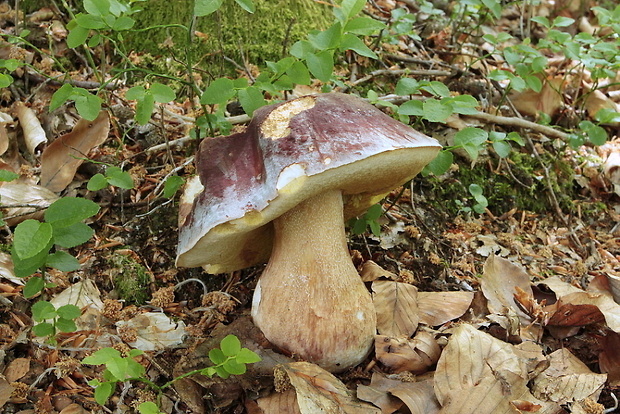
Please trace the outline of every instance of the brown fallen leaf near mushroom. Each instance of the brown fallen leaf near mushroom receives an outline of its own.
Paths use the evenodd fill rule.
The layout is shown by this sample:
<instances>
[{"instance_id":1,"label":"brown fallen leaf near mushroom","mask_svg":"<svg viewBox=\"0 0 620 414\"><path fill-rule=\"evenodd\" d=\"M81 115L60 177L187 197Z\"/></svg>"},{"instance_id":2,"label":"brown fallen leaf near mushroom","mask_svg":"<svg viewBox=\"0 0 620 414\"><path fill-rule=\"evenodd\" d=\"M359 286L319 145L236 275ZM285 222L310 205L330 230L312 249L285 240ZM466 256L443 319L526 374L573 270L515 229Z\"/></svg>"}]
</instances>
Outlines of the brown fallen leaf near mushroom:
<instances>
[{"instance_id":1,"label":"brown fallen leaf near mushroom","mask_svg":"<svg viewBox=\"0 0 620 414\"><path fill-rule=\"evenodd\" d=\"M78 168L84 161L90 151L107 140L110 126L107 112L103 110L93 122L81 119L77 122L72 131L58 138L45 148L41 156L41 167L40 184L54 192L59 192L65 189L73 179Z\"/></svg>"},{"instance_id":2,"label":"brown fallen leaf near mushroom","mask_svg":"<svg viewBox=\"0 0 620 414\"><path fill-rule=\"evenodd\" d=\"M469 324L460 324L453 332L438 362L434 378L434 387L436 396L442 407L441 413L459 413L463 414L486 413L500 414L505 413L514 413L516 404L523 406L528 403L537 408L537 413L543 414L560 413L562 409L557 403L537 399L529 390L527 386L530 379L529 365L526 358L520 357L520 351L512 345L497 339L488 334L477 330Z\"/></svg>"},{"instance_id":3,"label":"brown fallen leaf near mushroom","mask_svg":"<svg viewBox=\"0 0 620 414\"><path fill-rule=\"evenodd\" d=\"M314 364L303 362L295 362L281 365L279 369L283 370L295 391L300 412L304 414L314 414L318 413L333 414L377 414L381 412L378 408L357 399L352 391L347 388L340 380L330 373Z\"/></svg>"},{"instance_id":4,"label":"brown fallen leaf near mushroom","mask_svg":"<svg viewBox=\"0 0 620 414\"><path fill-rule=\"evenodd\" d=\"M195 196L192 210L181 222L176 265L184 267L202 266L210 273L228 272L269 261L256 287L252 307L253 320L269 341L282 350L335 372L359 364L370 352L376 330L375 310L369 293L352 263L347 247L344 220L358 215L380 200L395 187L408 181L435 157L441 147L438 142L395 120L360 98L337 93L303 97L258 109L245 132L203 140L195 160L204 190Z\"/></svg>"}]
</instances>

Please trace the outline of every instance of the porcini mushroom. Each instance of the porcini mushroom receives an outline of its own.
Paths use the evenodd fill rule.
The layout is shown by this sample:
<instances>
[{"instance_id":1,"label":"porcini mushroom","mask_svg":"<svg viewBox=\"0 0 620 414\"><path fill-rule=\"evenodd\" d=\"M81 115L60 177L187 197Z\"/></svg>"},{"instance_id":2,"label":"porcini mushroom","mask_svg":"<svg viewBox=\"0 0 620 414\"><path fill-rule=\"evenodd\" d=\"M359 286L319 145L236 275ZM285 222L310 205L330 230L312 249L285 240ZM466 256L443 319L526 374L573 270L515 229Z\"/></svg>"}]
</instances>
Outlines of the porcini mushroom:
<instances>
[{"instance_id":1,"label":"porcini mushroom","mask_svg":"<svg viewBox=\"0 0 620 414\"><path fill-rule=\"evenodd\" d=\"M361 214L395 187L411 179L435 157L441 146L437 141L399 122L357 97L336 93L303 97L259 109L245 131L225 137L204 139L196 156L196 164L204 190L195 196L192 210L183 220L180 230L177 265L184 267L202 266L210 273L229 272L267 261L267 266L257 284L252 305L252 319L270 342L280 348L331 371L340 371L361 362L369 353L375 333L376 317L370 295L352 263L347 247L344 219Z\"/></svg>"}]
</instances>

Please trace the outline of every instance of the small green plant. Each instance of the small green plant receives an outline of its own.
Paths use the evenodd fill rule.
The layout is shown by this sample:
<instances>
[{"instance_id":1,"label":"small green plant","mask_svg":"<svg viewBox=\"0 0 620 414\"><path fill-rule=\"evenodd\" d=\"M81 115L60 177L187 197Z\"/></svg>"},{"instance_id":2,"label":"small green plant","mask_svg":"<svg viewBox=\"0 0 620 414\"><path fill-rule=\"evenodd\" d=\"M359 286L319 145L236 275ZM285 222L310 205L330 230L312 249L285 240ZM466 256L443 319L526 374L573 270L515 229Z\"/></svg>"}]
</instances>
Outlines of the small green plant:
<instances>
[{"instance_id":1,"label":"small green plant","mask_svg":"<svg viewBox=\"0 0 620 414\"><path fill-rule=\"evenodd\" d=\"M369 228L373 235L378 236L380 235L381 228L378 221L379 217L383 214L383 209L381 204L375 204L369 208L363 216L356 218L351 219L348 224L353 234L358 235L365 233Z\"/></svg>"},{"instance_id":2,"label":"small green plant","mask_svg":"<svg viewBox=\"0 0 620 414\"><path fill-rule=\"evenodd\" d=\"M107 187L109 185L124 189L130 189L134 188L134 183L130 173L123 171L120 167L110 166L106 168L105 174L98 173L91 177L87 185L87 189L90 191L97 191Z\"/></svg>"},{"instance_id":3,"label":"small green plant","mask_svg":"<svg viewBox=\"0 0 620 414\"><path fill-rule=\"evenodd\" d=\"M32 331L36 336L53 338L57 332L74 332L77 328L74 320L82 314L80 310L76 305L70 304L64 305L56 309L54 305L50 302L41 300L37 302L31 307L32 317L37 324L33 326Z\"/></svg>"},{"instance_id":4,"label":"small green plant","mask_svg":"<svg viewBox=\"0 0 620 414\"><path fill-rule=\"evenodd\" d=\"M31 277L24 286L23 293L26 297L33 297L44 289L45 285L44 271L48 266L64 272L73 271L79 269L79 263L76 258L62 249L75 247L88 241L93 236L93 230L82 221L98 214L99 206L95 203L84 198L64 197L51 204L47 209L44 215L44 222L28 219L17 225L15 229L11 254L16 276L21 277L27 277L40 270L42 275Z\"/></svg>"},{"instance_id":5,"label":"small green plant","mask_svg":"<svg viewBox=\"0 0 620 414\"><path fill-rule=\"evenodd\" d=\"M97 379L89 380L88 384L95 388L94 395L96 402L103 406L114 392L117 383L132 380L139 381L145 383L160 394L167 388L180 379L197 374L211 377L217 375L224 379L232 375L241 375L245 373L247 364L259 362L261 358L254 352L241 346L239 339L233 335L228 335L220 341L220 348L213 348L209 353L209 358L214 365L186 373L160 386L152 382L146 377L145 368L135 359L144 352L133 348L127 356L122 356L119 351L113 348L104 348L83 359L82 363L89 365L105 365L105 369L102 375L103 381ZM144 414L157 413L157 405L153 403L144 403L140 407L140 412Z\"/></svg>"}]
</instances>

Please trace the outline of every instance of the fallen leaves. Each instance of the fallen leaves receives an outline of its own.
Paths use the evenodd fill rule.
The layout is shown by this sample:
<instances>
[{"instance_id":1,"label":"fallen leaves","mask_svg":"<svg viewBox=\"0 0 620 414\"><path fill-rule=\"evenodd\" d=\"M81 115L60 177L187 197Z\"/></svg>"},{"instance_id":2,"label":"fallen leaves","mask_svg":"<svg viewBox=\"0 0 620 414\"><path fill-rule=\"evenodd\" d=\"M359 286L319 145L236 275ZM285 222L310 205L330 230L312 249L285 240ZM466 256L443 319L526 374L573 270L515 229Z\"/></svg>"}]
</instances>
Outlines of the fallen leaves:
<instances>
[{"instance_id":1,"label":"fallen leaves","mask_svg":"<svg viewBox=\"0 0 620 414\"><path fill-rule=\"evenodd\" d=\"M94 121L88 121L84 119L80 119L71 132L60 137L46 147L41 157L41 185L54 192L59 192L65 189L73 179L78 168L85 160L90 150L106 141L109 133L109 121L107 112L102 111Z\"/></svg>"}]
</instances>

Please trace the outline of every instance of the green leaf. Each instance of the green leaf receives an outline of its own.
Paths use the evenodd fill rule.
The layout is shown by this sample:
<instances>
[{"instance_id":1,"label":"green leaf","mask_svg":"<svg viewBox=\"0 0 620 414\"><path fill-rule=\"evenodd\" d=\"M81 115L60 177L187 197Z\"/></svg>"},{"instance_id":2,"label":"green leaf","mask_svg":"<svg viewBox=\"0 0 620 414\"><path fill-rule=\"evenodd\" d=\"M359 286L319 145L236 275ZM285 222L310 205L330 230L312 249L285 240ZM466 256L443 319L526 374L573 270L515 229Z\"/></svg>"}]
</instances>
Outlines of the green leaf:
<instances>
[{"instance_id":1,"label":"green leaf","mask_svg":"<svg viewBox=\"0 0 620 414\"><path fill-rule=\"evenodd\" d=\"M421 85L421 89L426 91L436 96L441 97L449 97L451 96L449 88L443 83L438 81L432 81L427 84L422 86Z\"/></svg>"},{"instance_id":2,"label":"green leaf","mask_svg":"<svg viewBox=\"0 0 620 414\"><path fill-rule=\"evenodd\" d=\"M291 55L300 59L306 59L308 55L313 54L316 50L309 41L304 40L294 43L290 51Z\"/></svg>"},{"instance_id":3,"label":"green leaf","mask_svg":"<svg viewBox=\"0 0 620 414\"><path fill-rule=\"evenodd\" d=\"M34 257L45 249L51 240L52 236L52 226L48 223L41 223L35 220L29 219L19 224L15 229L13 246L16 254L22 260Z\"/></svg>"},{"instance_id":4,"label":"green leaf","mask_svg":"<svg viewBox=\"0 0 620 414\"><path fill-rule=\"evenodd\" d=\"M106 362L106 367L112 376L114 378L120 381L123 381L132 377L127 373L128 363L129 360L126 358L115 358Z\"/></svg>"},{"instance_id":5,"label":"green leaf","mask_svg":"<svg viewBox=\"0 0 620 414\"><path fill-rule=\"evenodd\" d=\"M223 354L228 357L237 355L241 349L241 344L239 338L234 335L228 335L220 341L220 347Z\"/></svg>"},{"instance_id":6,"label":"green leaf","mask_svg":"<svg viewBox=\"0 0 620 414\"><path fill-rule=\"evenodd\" d=\"M224 0L195 0L194 9L194 15L199 17L204 16L211 14L220 8Z\"/></svg>"},{"instance_id":7,"label":"green leaf","mask_svg":"<svg viewBox=\"0 0 620 414\"><path fill-rule=\"evenodd\" d=\"M479 112L476 108L479 104L477 100L473 96L469 95L461 95L453 97L447 98L443 98L441 101L442 103L450 105L454 113L469 115L476 114Z\"/></svg>"},{"instance_id":8,"label":"green leaf","mask_svg":"<svg viewBox=\"0 0 620 414\"><path fill-rule=\"evenodd\" d=\"M89 226L80 222L79 223L75 223L69 226L65 226L53 227L53 231L54 243L61 247L68 248L74 247L82 244L88 241L93 236L94 232ZM56 268L62 270L54 265L48 261L48 265ZM61 258L57 258L57 260L61 260L68 265L70 264ZM63 264L59 262L53 262L56 264Z\"/></svg>"},{"instance_id":9,"label":"green leaf","mask_svg":"<svg viewBox=\"0 0 620 414\"><path fill-rule=\"evenodd\" d=\"M239 101L244 110L248 116L252 116L253 112L257 109L263 106L267 103L264 98L262 92L257 88L253 86L238 91L238 95Z\"/></svg>"},{"instance_id":10,"label":"green leaf","mask_svg":"<svg viewBox=\"0 0 620 414\"><path fill-rule=\"evenodd\" d=\"M423 117L431 122L444 122L453 112L451 105L446 105L439 101L435 99L427 99L423 104Z\"/></svg>"},{"instance_id":11,"label":"green leaf","mask_svg":"<svg viewBox=\"0 0 620 414\"><path fill-rule=\"evenodd\" d=\"M87 187L88 191L98 191L108 186L108 182L104 175L100 173L99 173L92 176L88 182Z\"/></svg>"},{"instance_id":12,"label":"green leaf","mask_svg":"<svg viewBox=\"0 0 620 414\"><path fill-rule=\"evenodd\" d=\"M135 20L127 16L120 16L115 22L112 26L112 29L116 31L123 31L131 29L135 24Z\"/></svg>"},{"instance_id":13,"label":"green leaf","mask_svg":"<svg viewBox=\"0 0 620 414\"><path fill-rule=\"evenodd\" d=\"M343 0L339 7L334 8L334 14L339 21L344 24L348 20L358 14L364 7L366 3L366 0Z\"/></svg>"},{"instance_id":14,"label":"green leaf","mask_svg":"<svg viewBox=\"0 0 620 414\"><path fill-rule=\"evenodd\" d=\"M83 4L86 11L91 14L98 16L102 16L110 13L110 2L107 0L84 0Z\"/></svg>"},{"instance_id":15,"label":"green leaf","mask_svg":"<svg viewBox=\"0 0 620 414\"><path fill-rule=\"evenodd\" d=\"M424 114L423 102L419 100L411 100L404 103L399 107L398 112L400 115L415 116L423 116Z\"/></svg>"},{"instance_id":16,"label":"green leaf","mask_svg":"<svg viewBox=\"0 0 620 414\"><path fill-rule=\"evenodd\" d=\"M380 236L381 232L381 228L380 224L376 221L370 221L369 220L368 225L373 235L378 236Z\"/></svg>"},{"instance_id":17,"label":"green leaf","mask_svg":"<svg viewBox=\"0 0 620 414\"><path fill-rule=\"evenodd\" d=\"M96 119L99 114L101 110L101 100L97 95L89 94L85 96L75 96L75 105L78 112L80 116L87 120L92 121Z\"/></svg>"},{"instance_id":18,"label":"green leaf","mask_svg":"<svg viewBox=\"0 0 620 414\"><path fill-rule=\"evenodd\" d=\"M481 129L473 127L467 127L455 133L455 145L463 147L474 161L476 160L480 151L484 148L483 144L485 143L488 137L488 133Z\"/></svg>"},{"instance_id":19,"label":"green leaf","mask_svg":"<svg viewBox=\"0 0 620 414\"><path fill-rule=\"evenodd\" d=\"M185 180L179 176L175 175L168 177L164 185L163 196L167 198L172 198L181 186L184 184Z\"/></svg>"},{"instance_id":20,"label":"green leaf","mask_svg":"<svg viewBox=\"0 0 620 414\"><path fill-rule=\"evenodd\" d=\"M318 79L323 82L328 82L331 78L334 66L333 56L330 51L324 51L317 54L309 53L306 59L309 71Z\"/></svg>"},{"instance_id":21,"label":"green leaf","mask_svg":"<svg viewBox=\"0 0 620 414\"><path fill-rule=\"evenodd\" d=\"M308 35L308 39L316 49L321 50L326 50L335 48L340 45L342 32L342 27L339 23L335 23L330 27L326 30L313 33Z\"/></svg>"},{"instance_id":22,"label":"green leaf","mask_svg":"<svg viewBox=\"0 0 620 414\"><path fill-rule=\"evenodd\" d=\"M221 378L226 379L230 376L229 372L223 367L221 366L217 366L213 368L215 369L215 371Z\"/></svg>"},{"instance_id":23,"label":"green leaf","mask_svg":"<svg viewBox=\"0 0 620 414\"><path fill-rule=\"evenodd\" d=\"M56 321L55 325L56 329L60 331L61 332L75 332L77 329L76 323L72 320L63 318L58 318Z\"/></svg>"},{"instance_id":24,"label":"green leaf","mask_svg":"<svg viewBox=\"0 0 620 414\"><path fill-rule=\"evenodd\" d=\"M304 63L300 61L295 61L286 71L287 75L290 77L291 81L296 84L303 85L310 85L311 81L310 73L308 69Z\"/></svg>"},{"instance_id":25,"label":"green leaf","mask_svg":"<svg viewBox=\"0 0 620 414\"><path fill-rule=\"evenodd\" d=\"M143 99L146 94L146 90L143 86L137 85L139 86L134 86L126 91L125 94L125 98L129 100L138 100Z\"/></svg>"},{"instance_id":26,"label":"green leaf","mask_svg":"<svg viewBox=\"0 0 620 414\"><path fill-rule=\"evenodd\" d=\"M32 329L33 334L39 337L46 337L54 334L54 327L51 323L43 322L33 326Z\"/></svg>"},{"instance_id":27,"label":"green leaf","mask_svg":"<svg viewBox=\"0 0 620 414\"><path fill-rule=\"evenodd\" d=\"M261 361L261 359L259 355L252 351L247 348L242 348L237 354L235 359L239 363L244 363L246 364L251 363L255 363Z\"/></svg>"},{"instance_id":28,"label":"green leaf","mask_svg":"<svg viewBox=\"0 0 620 414\"><path fill-rule=\"evenodd\" d=\"M109 382L104 382L95 388L94 396L95 400L99 405L104 406L109 398L112 394L114 390L115 383Z\"/></svg>"},{"instance_id":29,"label":"green leaf","mask_svg":"<svg viewBox=\"0 0 620 414\"><path fill-rule=\"evenodd\" d=\"M7 74L0 73L0 88L5 88L9 86L13 83L13 77Z\"/></svg>"},{"instance_id":30,"label":"green leaf","mask_svg":"<svg viewBox=\"0 0 620 414\"><path fill-rule=\"evenodd\" d=\"M105 364L110 361L116 358L121 358L121 355L119 351L115 349L110 347L106 347L99 350L95 352L89 356L84 358L82 361L83 364L92 365L98 365Z\"/></svg>"},{"instance_id":31,"label":"green leaf","mask_svg":"<svg viewBox=\"0 0 620 414\"><path fill-rule=\"evenodd\" d=\"M133 189L134 185L133 179L129 173L124 171L118 167L112 166L107 168L106 173L108 183L113 186L125 189Z\"/></svg>"},{"instance_id":32,"label":"green leaf","mask_svg":"<svg viewBox=\"0 0 620 414\"><path fill-rule=\"evenodd\" d=\"M160 412L158 405L153 402L149 401L141 403L138 407L138 411L142 414L161 414L161 410Z\"/></svg>"},{"instance_id":33,"label":"green leaf","mask_svg":"<svg viewBox=\"0 0 620 414\"><path fill-rule=\"evenodd\" d=\"M238 363L236 360L232 359L227 361L226 361L223 366L224 369L230 374L237 375L241 375L245 373L247 368L245 364L241 363Z\"/></svg>"},{"instance_id":34,"label":"green leaf","mask_svg":"<svg viewBox=\"0 0 620 414\"><path fill-rule=\"evenodd\" d=\"M543 86L542 82L539 77L532 75L528 75L523 78L527 86L531 89L536 92L540 92Z\"/></svg>"},{"instance_id":35,"label":"green leaf","mask_svg":"<svg viewBox=\"0 0 620 414\"><path fill-rule=\"evenodd\" d=\"M482 0L482 2L492 13L495 18L498 19L501 17L502 7L501 3L499 1L495 0Z\"/></svg>"},{"instance_id":36,"label":"green leaf","mask_svg":"<svg viewBox=\"0 0 620 414\"><path fill-rule=\"evenodd\" d=\"M45 284L44 279L40 277L33 277L28 280L24 286L22 293L27 298L33 297L43 291Z\"/></svg>"},{"instance_id":37,"label":"green leaf","mask_svg":"<svg viewBox=\"0 0 620 414\"><path fill-rule=\"evenodd\" d=\"M72 320L77 318L81 315L81 311L79 307L75 305L71 304L67 304L67 305L60 306L56 311L59 317Z\"/></svg>"},{"instance_id":38,"label":"green leaf","mask_svg":"<svg viewBox=\"0 0 620 414\"><path fill-rule=\"evenodd\" d=\"M543 16L535 16L531 18L530 19L530 20L539 24L549 29L550 25L549 19Z\"/></svg>"},{"instance_id":39,"label":"green leaf","mask_svg":"<svg viewBox=\"0 0 620 414\"><path fill-rule=\"evenodd\" d=\"M511 150L512 152L512 148L509 142L503 140L501 141L494 141L492 144L495 151L499 157L504 158L509 157Z\"/></svg>"},{"instance_id":40,"label":"green leaf","mask_svg":"<svg viewBox=\"0 0 620 414\"><path fill-rule=\"evenodd\" d=\"M554 27L566 27L572 25L575 21L574 19L567 17L562 16L558 16L553 20L552 25Z\"/></svg>"},{"instance_id":41,"label":"green leaf","mask_svg":"<svg viewBox=\"0 0 620 414\"><path fill-rule=\"evenodd\" d=\"M75 16L75 20L77 24L81 27L88 29L101 29L106 27L106 25L103 21L100 16L90 15L92 14L85 14L81 13Z\"/></svg>"},{"instance_id":42,"label":"green leaf","mask_svg":"<svg viewBox=\"0 0 620 414\"><path fill-rule=\"evenodd\" d=\"M367 47L365 43L356 36L352 34L346 34L342 37L342 41L339 47L340 50L352 50L360 55L374 59L378 58L376 54L372 50Z\"/></svg>"},{"instance_id":43,"label":"green leaf","mask_svg":"<svg viewBox=\"0 0 620 414\"><path fill-rule=\"evenodd\" d=\"M19 174L6 170L0 169L0 181L5 182L9 182L14 180L18 178Z\"/></svg>"},{"instance_id":44,"label":"green leaf","mask_svg":"<svg viewBox=\"0 0 620 414\"><path fill-rule=\"evenodd\" d=\"M70 30L66 40L67 46L70 48L76 48L81 45L85 44L87 38L89 33L89 29L84 28L80 26L76 26L71 30Z\"/></svg>"},{"instance_id":45,"label":"green leaf","mask_svg":"<svg viewBox=\"0 0 620 414\"><path fill-rule=\"evenodd\" d=\"M77 270L80 268L80 264L76 258L68 253L63 251L58 251L49 255L46 262L46 265L64 272L69 272Z\"/></svg>"},{"instance_id":46,"label":"green leaf","mask_svg":"<svg viewBox=\"0 0 620 414\"><path fill-rule=\"evenodd\" d=\"M428 164L429 169L434 175L438 176L442 175L447 172L450 168L453 162L454 157L451 151L447 150L441 150L437 155L435 159Z\"/></svg>"},{"instance_id":47,"label":"green leaf","mask_svg":"<svg viewBox=\"0 0 620 414\"><path fill-rule=\"evenodd\" d=\"M19 258L15 252L14 247L12 250L11 255L14 267L14 270L17 277L25 277L31 275L44 266L48 256L48 252L52 245L51 239L49 245L39 253L33 257L27 259L23 259Z\"/></svg>"},{"instance_id":48,"label":"green leaf","mask_svg":"<svg viewBox=\"0 0 620 414\"><path fill-rule=\"evenodd\" d=\"M156 102L161 103L167 103L172 101L176 99L176 95L174 91L169 86L159 83L153 83L150 87L150 91L151 91Z\"/></svg>"},{"instance_id":49,"label":"green leaf","mask_svg":"<svg viewBox=\"0 0 620 414\"><path fill-rule=\"evenodd\" d=\"M49 107L49 111L51 112L59 108L63 104L67 101L72 94L74 89L72 85L68 83L65 83L53 94L50 103Z\"/></svg>"},{"instance_id":50,"label":"green leaf","mask_svg":"<svg viewBox=\"0 0 620 414\"><path fill-rule=\"evenodd\" d=\"M210 350L208 356L212 363L216 365L222 364L227 358L221 350L217 348L215 348Z\"/></svg>"},{"instance_id":51,"label":"green leaf","mask_svg":"<svg viewBox=\"0 0 620 414\"><path fill-rule=\"evenodd\" d=\"M238 5L246 11L250 13L254 13L256 9L256 8L252 0L235 0Z\"/></svg>"},{"instance_id":52,"label":"green leaf","mask_svg":"<svg viewBox=\"0 0 620 414\"><path fill-rule=\"evenodd\" d=\"M406 77L408 78L401 78L397 83L395 90L395 94L402 96L408 95L415 94L419 92L420 86L419 82L415 79Z\"/></svg>"},{"instance_id":53,"label":"green leaf","mask_svg":"<svg viewBox=\"0 0 620 414\"><path fill-rule=\"evenodd\" d=\"M225 103L233 97L236 93L233 81L227 78L219 78L210 83L210 84L201 96L200 103L204 105L220 104Z\"/></svg>"},{"instance_id":54,"label":"green leaf","mask_svg":"<svg viewBox=\"0 0 620 414\"><path fill-rule=\"evenodd\" d=\"M99 211L100 207L94 202L83 198L73 197L62 197L49 206L44 215L46 222L51 223L55 228L69 226L96 215Z\"/></svg>"},{"instance_id":55,"label":"green leaf","mask_svg":"<svg viewBox=\"0 0 620 414\"><path fill-rule=\"evenodd\" d=\"M146 125L149 121L154 108L154 98L152 94L148 91L142 99L137 99L135 118L139 125Z\"/></svg>"},{"instance_id":56,"label":"green leaf","mask_svg":"<svg viewBox=\"0 0 620 414\"><path fill-rule=\"evenodd\" d=\"M385 29L387 26L383 23L370 17L363 16L365 17L358 17L348 21L344 28L344 33L350 33L367 36L371 35L377 31Z\"/></svg>"},{"instance_id":57,"label":"green leaf","mask_svg":"<svg viewBox=\"0 0 620 414\"><path fill-rule=\"evenodd\" d=\"M376 220L383 214L383 210L381 204L376 204L372 206L371 206L364 215L365 219L370 221L372 220Z\"/></svg>"},{"instance_id":58,"label":"green leaf","mask_svg":"<svg viewBox=\"0 0 620 414\"><path fill-rule=\"evenodd\" d=\"M41 300L32 305L31 310L33 318L36 322L41 322L46 320L55 318L57 316L57 312L53 304L47 301Z\"/></svg>"}]
</instances>

